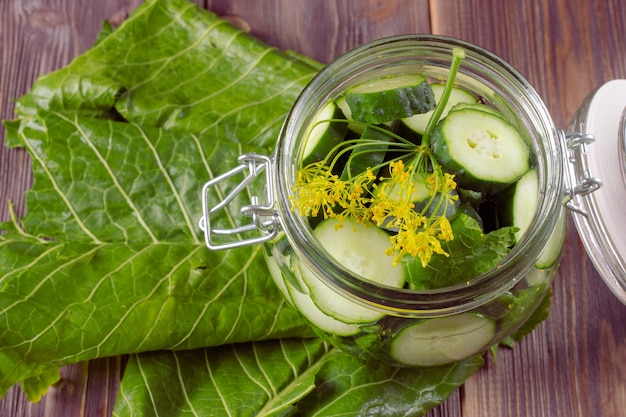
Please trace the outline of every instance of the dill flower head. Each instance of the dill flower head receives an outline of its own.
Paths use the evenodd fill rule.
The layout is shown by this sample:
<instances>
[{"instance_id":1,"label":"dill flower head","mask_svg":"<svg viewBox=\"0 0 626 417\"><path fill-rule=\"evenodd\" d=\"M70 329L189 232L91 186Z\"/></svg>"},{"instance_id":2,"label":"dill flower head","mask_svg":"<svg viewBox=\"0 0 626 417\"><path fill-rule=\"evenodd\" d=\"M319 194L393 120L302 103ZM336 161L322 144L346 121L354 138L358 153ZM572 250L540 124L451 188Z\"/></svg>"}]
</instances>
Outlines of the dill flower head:
<instances>
[{"instance_id":1,"label":"dill flower head","mask_svg":"<svg viewBox=\"0 0 626 417\"><path fill-rule=\"evenodd\" d=\"M292 204L292 210L296 210L304 216L317 217L321 212L324 218L332 218L337 217L341 220L347 216L352 217L360 221L368 217L366 197L369 193L370 184L375 177L370 170L344 181L337 175L332 173L331 167L324 166L321 162L316 162L299 170L293 192L289 197Z\"/></svg>"},{"instance_id":2,"label":"dill flower head","mask_svg":"<svg viewBox=\"0 0 626 417\"><path fill-rule=\"evenodd\" d=\"M453 176L443 172L437 168L427 176L417 168L426 166L418 163L405 165L402 159L388 162L389 177L377 178L370 167L363 172L350 178L343 179L332 173L332 168L319 162L303 167L299 172L291 199L294 209L306 216L316 217L321 214L325 218L337 218L341 227L343 219L350 218L363 223L371 222L393 232L390 236L390 247L386 250L386 254L393 257L393 264L398 265L404 256L418 257L425 268L434 254L448 256L441 246L441 242L452 240L454 236L449 222L445 215L427 214L426 213L445 213L446 206L453 203L459 196L452 193L456 187ZM443 196L439 199L430 198L429 204L443 205L443 210L422 210L418 213L412 200L415 174L420 178L425 177L431 197L438 193Z\"/></svg>"}]
</instances>

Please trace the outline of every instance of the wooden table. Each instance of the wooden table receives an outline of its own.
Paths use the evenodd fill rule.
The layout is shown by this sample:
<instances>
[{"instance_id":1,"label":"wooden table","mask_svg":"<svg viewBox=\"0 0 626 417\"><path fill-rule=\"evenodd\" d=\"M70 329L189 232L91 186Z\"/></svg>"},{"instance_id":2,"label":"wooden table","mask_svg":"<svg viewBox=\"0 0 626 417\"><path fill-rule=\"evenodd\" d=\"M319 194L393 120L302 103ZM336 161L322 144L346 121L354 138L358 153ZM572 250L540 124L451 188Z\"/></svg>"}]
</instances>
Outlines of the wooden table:
<instances>
[{"instance_id":1,"label":"wooden table","mask_svg":"<svg viewBox=\"0 0 626 417\"><path fill-rule=\"evenodd\" d=\"M350 48L382 36L418 32L450 35L470 41L499 55L523 73L540 93L558 126L564 126L588 93L608 80L626 77L626 3L621 0L490 0L262 0L209 0L197 2L218 14L233 17L241 24L248 25L252 34L277 47L293 49L323 62L328 62ZM489 363L443 404L431 412L429 416L524 417L548 416L553 417L623 416L626 409L626 308L608 290L586 255L574 228L570 222L562 265L555 282L551 317L512 351L501 351L497 364ZM0 5L0 90L2 119L13 118L12 99L26 93L37 76L61 67L93 44L103 18L118 24L139 4L140 0L1 0ZM62 381L39 404L29 404L15 387L0 402L0 416L110 416L113 407L124 359L106 358L64 368ZM7 198L13 200L18 215L24 212L23 193L30 185L29 159L23 150L9 150L3 147L0 151L0 220L8 220Z\"/></svg>"}]
</instances>

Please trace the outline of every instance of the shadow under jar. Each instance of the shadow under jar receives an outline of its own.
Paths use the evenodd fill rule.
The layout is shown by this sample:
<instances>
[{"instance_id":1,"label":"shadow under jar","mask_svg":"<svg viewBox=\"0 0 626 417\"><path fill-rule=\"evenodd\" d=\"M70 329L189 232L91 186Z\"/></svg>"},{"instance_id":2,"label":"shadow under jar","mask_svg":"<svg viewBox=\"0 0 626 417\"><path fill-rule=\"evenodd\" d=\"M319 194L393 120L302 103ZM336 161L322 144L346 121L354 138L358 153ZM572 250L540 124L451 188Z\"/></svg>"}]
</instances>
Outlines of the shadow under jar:
<instances>
[{"instance_id":1,"label":"shadow under jar","mask_svg":"<svg viewBox=\"0 0 626 417\"><path fill-rule=\"evenodd\" d=\"M254 227L240 228L238 232L260 229L260 237L222 245L212 232L209 219L213 214L206 201L202 223L209 248L228 248L250 243L264 243L268 265L275 282L289 302L318 333L335 346L366 359L381 360L397 366L432 366L457 361L483 352L518 331L544 300L559 262L566 229L565 203L570 197L571 176L566 165L569 144L581 135L568 136L556 128L538 94L517 71L494 55L474 45L456 39L429 35L409 35L382 39L352 50L324 68L306 87L286 118L273 157L243 155L239 162L255 174L264 170L266 179L261 188L262 199L257 197L242 212L253 219ZM513 204L524 230L508 229L509 243L500 257L484 253L501 249L483 241L471 252L434 253L429 264L410 262L411 255L383 249L398 230L376 221L355 222L346 217L337 227L337 216L345 208L339 205L329 211L330 219L323 219L323 207L315 218L294 206L304 160L311 151L311 132L319 125L344 124L342 141L358 136L371 126L375 132L392 132L390 142L398 142L396 134L420 146L420 134L405 130L401 115L389 123L352 123L342 99L356 87L418 73L432 86L447 82L456 50L464 53L453 83L486 108L496 110L520 135L528 153L529 185L520 186L522 175L511 183L469 191L459 179L454 212L443 215L458 229L453 239L442 243L442 251L462 245L467 229L480 228L473 236L478 242L492 231L516 225L504 212ZM392 176L393 167L383 161L363 193L364 201L374 201L381 177ZM436 276L455 277L449 282L422 286L411 276L419 269L438 269ZM478 273L467 263L484 255L491 259L492 266ZM345 178L345 156L337 159L335 176ZM401 159L384 154L384 161ZM395 146L382 143L382 150Z\"/></svg>"}]
</instances>

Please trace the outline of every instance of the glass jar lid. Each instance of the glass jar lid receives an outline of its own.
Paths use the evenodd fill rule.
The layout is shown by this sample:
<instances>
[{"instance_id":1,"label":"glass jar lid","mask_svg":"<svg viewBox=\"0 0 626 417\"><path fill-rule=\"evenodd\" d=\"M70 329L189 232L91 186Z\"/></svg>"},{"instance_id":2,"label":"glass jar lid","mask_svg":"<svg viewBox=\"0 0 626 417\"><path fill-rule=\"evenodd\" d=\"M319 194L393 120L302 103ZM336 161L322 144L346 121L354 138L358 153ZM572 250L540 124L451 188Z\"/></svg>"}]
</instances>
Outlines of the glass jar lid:
<instances>
[{"instance_id":1,"label":"glass jar lid","mask_svg":"<svg viewBox=\"0 0 626 417\"><path fill-rule=\"evenodd\" d=\"M577 168L582 167L602 179L602 186L593 192L583 196L576 196L572 202L575 207L573 218L587 252L596 268L613 293L626 305L626 153L625 155L626 123L625 111L626 105L626 80L613 80L603 85L588 96L573 118L568 130L595 136L593 144L587 147L582 157L584 162Z\"/></svg>"}]
</instances>

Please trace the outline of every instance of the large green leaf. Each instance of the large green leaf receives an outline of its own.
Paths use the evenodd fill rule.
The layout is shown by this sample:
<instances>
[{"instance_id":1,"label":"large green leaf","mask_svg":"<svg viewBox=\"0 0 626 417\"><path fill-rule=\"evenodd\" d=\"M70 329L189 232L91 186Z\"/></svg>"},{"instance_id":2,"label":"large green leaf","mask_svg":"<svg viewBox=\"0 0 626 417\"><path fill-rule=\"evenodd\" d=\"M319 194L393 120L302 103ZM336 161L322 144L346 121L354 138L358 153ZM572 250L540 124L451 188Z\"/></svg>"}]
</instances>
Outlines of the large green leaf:
<instances>
[{"instance_id":1,"label":"large green leaf","mask_svg":"<svg viewBox=\"0 0 626 417\"><path fill-rule=\"evenodd\" d=\"M259 342L180 352L162 352L132 355L127 366L114 412L116 417L165 415L169 417L196 416L277 416L286 415L295 409L293 404L315 388L315 372L326 358L327 346L318 339L283 339L277 341Z\"/></svg>"},{"instance_id":2,"label":"large green leaf","mask_svg":"<svg viewBox=\"0 0 626 417\"><path fill-rule=\"evenodd\" d=\"M103 35L95 46L66 67L39 79L31 92L17 101L19 120L7 123L6 145L25 147L33 158L34 185L27 195L27 212L20 225L6 224L0 239L0 394L21 380L30 399L37 400L48 385L58 379L58 368L65 364L95 357L158 349L181 349L278 337L311 336L310 330L284 302L272 284L259 247L216 253L205 248L199 229L201 187L205 181L226 170L241 152L270 150L251 145L271 145L294 99L315 71L310 64L269 47L186 0L146 1L122 26ZM236 223L237 212L223 221ZM229 192L229 183L215 193Z\"/></svg>"},{"instance_id":3,"label":"large green leaf","mask_svg":"<svg viewBox=\"0 0 626 417\"><path fill-rule=\"evenodd\" d=\"M336 350L326 360L316 375L316 389L296 405L301 417L361 416L382 417L397 417L422 415L443 401L460 386L484 363L482 357L477 355L455 363L427 368L394 368L383 363L365 362L347 353Z\"/></svg>"},{"instance_id":4,"label":"large green leaf","mask_svg":"<svg viewBox=\"0 0 626 417\"><path fill-rule=\"evenodd\" d=\"M291 340L271 341L182 352L164 352L133 355L126 369L114 413L116 417L145 417L159 415L178 417L195 415L210 416L276 416L297 415L303 417L357 416L398 417L421 415L443 401L483 364L482 358L476 356L454 364L423 369L395 368L379 363L364 362L354 356L335 349L328 350L317 339L309 340Z\"/></svg>"},{"instance_id":5,"label":"large green leaf","mask_svg":"<svg viewBox=\"0 0 626 417\"><path fill-rule=\"evenodd\" d=\"M14 135L32 154L35 183L28 195L29 214L23 219L24 232L16 226L4 225L13 232L0 237L0 388L3 392L16 383L51 371L51 367L97 357L161 349L183 349L279 337L312 335L310 330L285 303L270 279L260 246L217 252L206 249L197 224L201 214L198 178L210 178L229 161L234 161L241 150L239 144L201 141L193 134L182 135L157 128L143 128L135 124L77 117L66 114L41 112L22 121Z\"/></svg>"},{"instance_id":6,"label":"large green leaf","mask_svg":"<svg viewBox=\"0 0 626 417\"><path fill-rule=\"evenodd\" d=\"M17 102L16 111L21 115L31 115L40 110L80 110L83 114L94 117L120 118L146 126L155 126L197 134L204 140L224 139L272 147L287 112L306 83L315 72L309 61L298 59L297 54L286 54L269 47L250 35L234 28L226 21L186 0L149 0L138 8L118 29L104 37L90 50L78 57L69 66L39 79L29 93Z\"/></svg>"}]
</instances>

